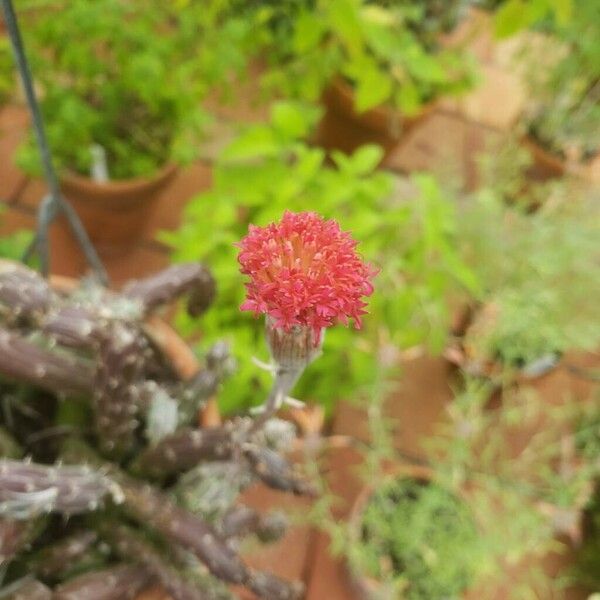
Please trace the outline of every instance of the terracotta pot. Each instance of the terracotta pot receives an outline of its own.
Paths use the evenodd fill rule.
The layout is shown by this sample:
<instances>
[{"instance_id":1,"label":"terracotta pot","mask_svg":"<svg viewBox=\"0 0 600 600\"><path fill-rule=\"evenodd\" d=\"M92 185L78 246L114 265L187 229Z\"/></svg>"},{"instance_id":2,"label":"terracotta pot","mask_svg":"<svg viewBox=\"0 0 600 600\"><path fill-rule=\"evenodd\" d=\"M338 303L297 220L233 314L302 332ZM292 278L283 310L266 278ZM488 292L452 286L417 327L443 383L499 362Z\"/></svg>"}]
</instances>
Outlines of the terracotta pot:
<instances>
[{"instance_id":1,"label":"terracotta pot","mask_svg":"<svg viewBox=\"0 0 600 600\"><path fill-rule=\"evenodd\" d=\"M600 152L585 162L572 163L544 148L537 140L530 136L526 136L521 142L530 153L533 160L533 165L530 170L529 174L532 179L544 181L548 179L557 178L567 175L575 176L590 182L596 183L600 182Z\"/></svg>"},{"instance_id":2,"label":"terracotta pot","mask_svg":"<svg viewBox=\"0 0 600 600\"><path fill-rule=\"evenodd\" d=\"M381 584L376 580L367 576L358 574L346 560L345 564L348 574L359 600L375 600L382 597ZM351 539L350 543L357 543L361 534L360 527L363 513L376 488L372 486L367 486L358 495L352 507L349 518L349 526ZM411 464L396 464L388 469L390 478L408 478L427 483L433 480L433 472L429 467ZM381 486L380 482L377 487Z\"/></svg>"},{"instance_id":3,"label":"terracotta pot","mask_svg":"<svg viewBox=\"0 0 600 600\"><path fill-rule=\"evenodd\" d=\"M325 92L322 101L325 107L325 113L317 132L317 140L319 144L328 150L341 150L349 154L364 144L376 144L383 147L386 158L399 143L404 135L432 111L434 104L430 103L423 106L418 114L411 116L405 116L389 107L382 105L361 113L357 113L354 108L354 96L352 86L340 78L336 78Z\"/></svg>"},{"instance_id":4,"label":"terracotta pot","mask_svg":"<svg viewBox=\"0 0 600 600\"><path fill-rule=\"evenodd\" d=\"M61 188L66 198L70 201L82 220L85 227L99 253L109 256L122 254L138 242L143 234L145 226L155 206L161 192L177 172L176 164L168 164L152 177L102 183L95 182L88 178L77 174L69 173L61 176Z\"/></svg>"}]
</instances>

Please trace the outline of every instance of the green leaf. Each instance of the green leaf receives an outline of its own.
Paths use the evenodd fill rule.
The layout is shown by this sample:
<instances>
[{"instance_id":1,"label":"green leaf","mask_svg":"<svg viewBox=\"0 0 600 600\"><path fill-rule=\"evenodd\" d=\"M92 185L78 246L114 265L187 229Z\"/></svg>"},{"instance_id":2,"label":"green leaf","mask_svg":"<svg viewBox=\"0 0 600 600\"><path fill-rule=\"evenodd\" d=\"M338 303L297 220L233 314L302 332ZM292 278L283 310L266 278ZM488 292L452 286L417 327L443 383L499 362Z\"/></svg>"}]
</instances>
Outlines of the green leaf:
<instances>
[{"instance_id":1,"label":"green leaf","mask_svg":"<svg viewBox=\"0 0 600 600\"><path fill-rule=\"evenodd\" d=\"M280 150L280 145L274 132L268 125L257 125L249 128L224 149L222 155L222 159L226 161L236 161L276 155Z\"/></svg>"},{"instance_id":2,"label":"green leaf","mask_svg":"<svg viewBox=\"0 0 600 600\"><path fill-rule=\"evenodd\" d=\"M355 109L359 112L363 112L380 105L386 102L390 97L392 93L392 82L389 76L374 68L361 72L356 81L355 96L354 103Z\"/></svg>"},{"instance_id":3,"label":"green leaf","mask_svg":"<svg viewBox=\"0 0 600 600\"><path fill-rule=\"evenodd\" d=\"M294 51L299 54L306 53L318 47L326 31L325 23L319 17L317 13L307 11L303 11L297 18L295 24L293 42Z\"/></svg>"},{"instance_id":4,"label":"green leaf","mask_svg":"<svg viewBox=\"0 0 600 600\"><path fill-rule=\"evenodd\" d=\"M495 35L500 38L509 37L530 24L529 20L530 10L527 4L522 0L507 0L496 12L494 20L494 25Z\"/></svg>"},{"instance_id":5,"label":"green leaf","mask_svg":"<svg viewBox=\"0 0 600 600\"><path fill-rule=\"evenodd\" d=\"M359 3L355 0L327 0L327 15L333 30L341 39L346 46L350 54L359 54L362 50L362 41L363 35L360 15L359 10Z\"/></svg>"},{"instance_id":6,"label":"green leaf","mask_svg":"<svg viewBox=\"0 0 600 600\"><path fill-rule=\"evenodd\" d=\"M416 85L409 81L407 81L401 84L396 93L395 98L396 103L401 112L408 116L416 114L420 108L422 104L418 89Z\"/></svg>"},{"instance_id":7,"label":"green leaf","mask_svg":"<svg viewBox=\"0 0 600 600\"><path fill-rule=\"evenodd\" d=\"M288 138L295 139L299 139L305 137L309 133L312 123L307 109L303 110L299 104L291 102L278 102L272 109L271 119L274 126L277 130Z\"/></svg>"},{"instance_id":8,"label":"green leaf","mask_svg":"<svg viewBox=\"0 0 600 600\"><path fill-rule=\"evenodd\" d=\"M367 145L360 148L353 153L351 157L351 163L354 174L361 176L366 175L373 171L380 163L383 157L383 150L380 146L374 145Z\"/></svg>"}]
</instances>

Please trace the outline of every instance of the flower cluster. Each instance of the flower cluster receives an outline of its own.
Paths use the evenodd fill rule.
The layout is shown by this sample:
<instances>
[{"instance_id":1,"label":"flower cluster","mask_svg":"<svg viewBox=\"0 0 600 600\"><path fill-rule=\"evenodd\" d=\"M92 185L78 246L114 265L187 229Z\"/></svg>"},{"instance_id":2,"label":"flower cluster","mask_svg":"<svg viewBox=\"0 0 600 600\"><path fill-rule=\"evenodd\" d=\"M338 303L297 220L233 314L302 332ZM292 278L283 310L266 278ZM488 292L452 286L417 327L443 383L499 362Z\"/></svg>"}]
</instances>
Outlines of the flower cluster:
<instances>
[{"instance_id":1,"label":"flower cluster","mask_svg":"<svg viewBox=\"0 0 600 600\"><path fill-rule=\"evenodd\" d=\"M349 233L342 231L336 220L326 220L314 212L293 213L286 211L279 223L273 223L264 227L250 226L248 235L239 243L239 261L242 273L251 277L247 286L247 297L240 309L253 311L257 314L265 314L274 322L275 326L289 331L294 326L310 327L319 339L322 329L340 322L346 325L351 318L358 329L361 324L361 315L366 314L364 297L371 295L373 291L371 279L375 273L374 269L363 261L356 251L357 242L352 239Z\"/></svg>"}]
</instances>

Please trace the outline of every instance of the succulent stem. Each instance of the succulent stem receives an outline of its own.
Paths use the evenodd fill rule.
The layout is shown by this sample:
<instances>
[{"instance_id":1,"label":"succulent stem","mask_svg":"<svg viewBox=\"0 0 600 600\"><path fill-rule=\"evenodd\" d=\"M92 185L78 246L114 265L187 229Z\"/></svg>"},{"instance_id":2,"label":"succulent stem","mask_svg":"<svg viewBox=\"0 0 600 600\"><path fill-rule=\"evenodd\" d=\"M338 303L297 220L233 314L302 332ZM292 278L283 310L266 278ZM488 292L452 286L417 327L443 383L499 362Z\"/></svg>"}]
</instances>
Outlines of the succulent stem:
<instances>
[{"instance_id":1,"label":"succulent stem","mask_svg":"<svg viewBox=\"0 0 600 600\"><path fill-rule=\"evenodd\" d=\"M203 265L199 263L185 263L171 266L155 275L136 281L131 282L123 289L122 294L126 297L137 301L141 304L143 313L147 314L183 296L188 294L188 311L191 316L199 316L209 307L215 297L215 282L209 270Z\"/></svg>"},{"instance_id":2,"label":"succulent stem","mask_svg":"<svg viewBox=\"0 0 600 600\"><path fill-rule=\"evenodd\" d=\"M0 328L0 375L21 383L26 383L60 395L65 394L72 394L77 395L89 393L91 389L92 373L88 364L73 357L51 352L36 345L17 334Z\"/></svg>"},{"instance_id":3,"label":"succulent stem","mask_svg":"<svg viewBox=\"0 0 600 600\"><path fill-rule=\"evenodd\" d=\"M153 578L146 570L136 565L120 565L106 569L84 574L56 587L54 591L53 600L126 600L131 599L143 589L152 583Z\"/></svg>"},{"instance_id":4,"label":"succulent stem","mask_svg":"<svg viewBox=\"0 0 600 600\"><path fill-rule=\"evenodd\" d=\"M85 466L49 466L4 459L0 463L0 515L13 519L27 519L50 512L58 512L67 516L96 510L110 497L117 501L120 501L120 490L112 481L102 474Z\"/></svg>"}]
</instances>

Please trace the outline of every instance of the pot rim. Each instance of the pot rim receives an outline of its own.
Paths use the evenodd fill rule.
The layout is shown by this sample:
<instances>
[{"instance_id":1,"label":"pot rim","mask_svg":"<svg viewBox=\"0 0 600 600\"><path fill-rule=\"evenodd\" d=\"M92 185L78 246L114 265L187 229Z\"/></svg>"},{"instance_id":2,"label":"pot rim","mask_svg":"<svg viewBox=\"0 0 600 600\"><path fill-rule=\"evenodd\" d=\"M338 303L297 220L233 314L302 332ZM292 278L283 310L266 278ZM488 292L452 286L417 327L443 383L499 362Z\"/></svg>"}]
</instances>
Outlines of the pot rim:
<instances>
[{"instance_id":1,"label":"pot rim","mask_svg":"<svg viewBox=\"0 0 600 600\"><path fill-rule=\"evenodd\" d=\"M401 126L401 132L406 132L407 128L417 123L430 114L437 105L437 99L430 100L422 105L414 115L405 115L401 111L384 104L379 105L359 113L354 109L354 92L352 86L343 79L341 75L336 75L325 91L326 104L340 111L347 117L357 121L367 128L387 136L391 135L390 126L397 120Z\"/></svg>"},{"instance_id":2,"label":"pot rim","mask_svg":"<svg viewBox=\"0 0 600 600\"><path fill-rule=\"evenodd\" d=\"M178 169L178 165L172 162L168 162L157 171L151 175L124 179L117 179L104 182L98 182L88 177L69 170L60 174L60 184L68 188L91 189L108 193L129 193L142 191L146 188L153 188L157 187L174 175Z\"/></svg>"}]
</instances>

